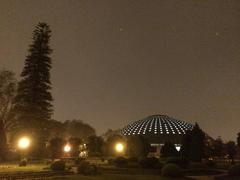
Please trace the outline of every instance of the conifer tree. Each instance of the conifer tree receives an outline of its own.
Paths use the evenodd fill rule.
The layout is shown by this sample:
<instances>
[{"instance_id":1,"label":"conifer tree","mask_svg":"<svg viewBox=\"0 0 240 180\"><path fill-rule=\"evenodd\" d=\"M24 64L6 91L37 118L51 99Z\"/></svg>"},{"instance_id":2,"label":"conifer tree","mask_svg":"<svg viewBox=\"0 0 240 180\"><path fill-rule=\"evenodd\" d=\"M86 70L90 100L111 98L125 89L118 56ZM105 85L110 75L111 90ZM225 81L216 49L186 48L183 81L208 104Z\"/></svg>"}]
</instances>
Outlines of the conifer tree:
<instances>
[{"instance_id":1,"label":"conifer tree","mask_svg":"<svg viewBox=\"0 0 240 180\"><path fill-rule=\"evenodd\" d=\"M18 85L17 94L15 101L15 111L17 115L17 120L21 126L24 133L29 133L34 136L37 135L40 140L45 133L42 131L46 130L46 125L47 121L51 119L52 111L52 104L53 99L50 91L51 87L50 77L51 61L50 55L52 51L49 46L50 34L51 32L49 26L45 23L39 23L36 27L33 33L32 44L30 45L28 55L26 56L24 69L21 74L21 80Z\"/></svg>"},{"instance_id":2,"label":"conifer tree","mask_svg":"<svg viewBox=\"0 0 240 180\"><path fill-rule=\"evenodd\" d=\"M187 132L183 139L181 151L181 153L183 157L196 162L200 162L202 159L204 155L205 142L205 134L200 128L198 124L196 123L192 130Z\"/></svg>"}]
</instances>

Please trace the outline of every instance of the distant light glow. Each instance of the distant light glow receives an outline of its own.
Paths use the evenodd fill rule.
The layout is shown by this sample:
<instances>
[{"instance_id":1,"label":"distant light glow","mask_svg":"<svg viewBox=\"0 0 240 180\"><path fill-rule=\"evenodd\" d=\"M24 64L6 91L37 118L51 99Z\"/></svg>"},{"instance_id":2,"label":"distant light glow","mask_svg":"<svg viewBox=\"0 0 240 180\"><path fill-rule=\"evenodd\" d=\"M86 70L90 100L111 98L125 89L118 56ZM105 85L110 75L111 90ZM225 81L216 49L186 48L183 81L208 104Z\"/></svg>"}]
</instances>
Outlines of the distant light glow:
<instances>
[{"instance_id":1,"label":"distant light glow","mask_svg":"<svg viewBox=\"0 0 240 180\"><path fill-rule=\"evenodd\" d=\"M124 145L121 143L117 143L115 146L115 150L120 153L123 152L124 148Z\"/></svg>"},{"instance_id":2,"label":"distant light glow","mask_svg":"<svg viewBox=\"0 0 240 180\"><path fill-rule=\"evenodd\" d=\"M64 146L64 152L70 152L71 149L70 144L69 146L68 144Z\"/></svg>"},{"instance_id":3,"label":"distant light glow","mask_svg":"<svg viewBox=\"0 0 240 180\"><path fill-rule=\"evenodd\" d=\"M29 147L30 143L30 139L27 137L23 137L19 139L18 143L18 147L21 149L25 149Z\"/></svg>"},{"instance_id":4,"label":"distant light glow","mask_svg":"<svg viewBox=\"0 0 240 180\"><path fill-rule=\"evenodd\" d=\"M181 147L180 146L176 146L176 150L179 151L180 151Z\"/></svg>"}]
</instances>

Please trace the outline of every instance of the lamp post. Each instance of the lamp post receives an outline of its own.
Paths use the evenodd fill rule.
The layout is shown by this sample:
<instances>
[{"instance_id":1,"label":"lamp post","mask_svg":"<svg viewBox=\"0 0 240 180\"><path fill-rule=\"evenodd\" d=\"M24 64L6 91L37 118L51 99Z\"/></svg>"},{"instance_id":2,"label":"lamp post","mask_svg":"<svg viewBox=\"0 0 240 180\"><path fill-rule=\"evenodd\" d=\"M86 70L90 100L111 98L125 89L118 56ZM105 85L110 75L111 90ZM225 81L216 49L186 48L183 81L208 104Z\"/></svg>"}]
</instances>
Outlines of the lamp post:
<instances>
[{"instance_id":1,"label":"lamp post","mask_svg":"<svg viewBox=\"0 0 240 180\"><path fill-rule=\"evenodd\" d=\"M69 154L71 150L71 146L68 144L66 144L63 149L64 153L65 151L65 156L69 156Z\"/></svg>"},{"instance_id":2,"label":"lamp post","mask_svg":"<svg viewBox=\"0 0 240 180\"><path fill-rule=\"evenodd\" d=\"M115 146L115 151L119 154L123 154L125 149L124 145L122 144L124 143L116 143Z\"/></svg>"},{"instance_id":3,"label":"lamp post","mask_svg":"<svg viewBox=\"0 0 240 180\"><path fill-rule=\"evenodd\" d=\"M21 152L22 158L21 156L22 159L26 158L26 152L29 147L31 143L30 138L29 138L25 136L23 137L21 137L18 141L18 147L21 151Z\"/></svg>"},{"instance_id":4,"label":"lamp post","mask_svg":"<svg viewBox=\"0 0 240 180\"><path fill-rule=\"evenodd\" d=\"M30 139L27 137L23 137L19 139L18 143L18 147L23 150L27 149L29 147L30 143Z\"/></svg>"}]
</instances>

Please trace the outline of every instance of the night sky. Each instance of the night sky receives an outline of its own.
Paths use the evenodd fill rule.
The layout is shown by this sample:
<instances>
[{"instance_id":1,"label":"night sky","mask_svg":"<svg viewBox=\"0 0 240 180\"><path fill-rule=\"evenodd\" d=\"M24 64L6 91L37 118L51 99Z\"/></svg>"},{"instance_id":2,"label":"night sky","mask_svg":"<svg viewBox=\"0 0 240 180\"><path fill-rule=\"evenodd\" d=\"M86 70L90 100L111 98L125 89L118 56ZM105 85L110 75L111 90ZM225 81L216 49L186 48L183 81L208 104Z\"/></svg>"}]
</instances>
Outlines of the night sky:
<instances>
[{"instance_id":1,"label":"night sky","mask_svg":"<svg viewBox=\"0 0 240 180\"><path fill-rule=\"evenodd\" d=\"M39 22L47 22L52 30L51 46L54 51L52 55L53 67L51 74L54 100L54 119L62 121L69 119L81 119L90 124L101 134L110 128L114 129L122 127L126 124L153 114L165 114L191 123L198 122L203 129L210 135L214 137L221 136L226 140L235 138L240 129L240 0L234 0L138 0L94 0L90 1L82 0L34 0L0 0L0 68L4 68L15 72L18 79L22 70L34 27Z\"/></svg>"}]
</instances>

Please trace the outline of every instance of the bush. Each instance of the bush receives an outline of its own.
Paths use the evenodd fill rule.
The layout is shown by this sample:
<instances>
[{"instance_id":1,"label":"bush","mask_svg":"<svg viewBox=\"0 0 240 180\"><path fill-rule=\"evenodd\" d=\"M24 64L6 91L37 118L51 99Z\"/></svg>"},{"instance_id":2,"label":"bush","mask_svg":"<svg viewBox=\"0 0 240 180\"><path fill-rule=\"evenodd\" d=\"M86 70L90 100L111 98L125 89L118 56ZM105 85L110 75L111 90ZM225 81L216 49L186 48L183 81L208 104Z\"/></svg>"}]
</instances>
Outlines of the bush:
<instances>
[{"instance_id":1,"label":"bush","mask_svg":"<svg viewBox=\"0 0 240 180\"><path fill-rule=\"evenodd\" d=\"M149 158L144 158L140 160L140 165L144 168L157 168L159 166L159 162L158 158L152 157L147 157Z\"/></svg>"},{"instance_id":2,"label":"bush","mask_svg":"<svg viewBox=\"0 0 240 180\"><path fill-rule=\"evenodd\" d=\"M201 163L193 162L191 163L190 164L190 168L193 169L205 169L209 167L205 164L203 163Z\"/></svg>"},{"instance_id":3,"label":"bush","mask_svg":"<svg viewBox=\"0 0 240 180\"><path fill-rule=\"evenodd\" d=\"M179 152L177 151L175 146L172 142L168 141L167 141L161 149L161 156L164 157L170 157L174 156L175 157L179 155Z\"/></svg>"},{"instance_id":4,"label":"bush","mask_svg":"<svg viewBox=\"0 0 240 180\"><path fill-rule=\"evenodd\" d=\"M127 159L123 157L117 157L114 161L115 166L119 167L123 167L127 165L128 163L128 159Z\"/></svg>"},{"instance_id":5,"label":"bush","mask_svg":"<svg viewBox=\"0 0 240 180\"><path fill-rule=\"evenodd\" d=\"M178 177L182 177L182 172L180 167L175 164L167 164L162 168L161 173L162 176L177 178Z\"/></svg>"},{"instance_id":6,"label":"bush","mask_svg":"<svg viewBox=\"0 0 240 180\"><path fill-rule=\"evenodd\" d=\"M53 160L55 161L51 164L50 168L54 171L64 171L65 169L65 162L62 160Z\"/></svg>"},{"instance_id":7,"label":"bush","mask_svg":"<svg viewBox=\"0 0 240 180\"><path fill-rule=\"evenodd\" d=\"M114 163L114 159L111 158L107 160L109 165L113 165Z\"/></svg>"},{"instance_id":8,"label":"bush","mask_svg":"<svg viewBox=\"0 0 240 180\"><path fill-rule=\"evenodd\" d=\"M6 154L5 159L7 161L19 161L17 160L21 159L21 157L19 153L17 152L8 151Z\"/></svg>"},{"instance_id":9,"label":"bush","mask_svg":"<svg viewBox=\"0 0 240 180\"><path fill-rule=\"evenodd\" d=\"M45 161L45 163L46 165L50 165L52 162L53 161L49 159Z\"/></svg>"},{"instance_id":10,"label":"bush","mask_svg":"<svg viewBox=\"0 0 240 180\"><path fill-rule=\"evenodd\" d=\"M129 160L127 161L132 162L138 162L138 158L136 157L131 157L127 159Z\"/></svg>"},{"instance_id":11,"label":"bush","mask_svg":"<svg viewBox=\"0 0 240 180\"><path fill-rule=\"evenodd\" d=\"M102 163L103 162L105 161L105 158L103 157L100 158Z\"/></svg>"},{"instance_id":12,"label":"bush","mask_svg":"<svg viewBox=\"0 0 240 180\"><path fill-rule=\"evenodd\" d=\"M27 164L27 160L26 159L22 159L19 163L19 166L22 167L26 166Z\"/></svg>"},{"instance_id":13,"label":"bush","mask_svg":"<svg viewBox=\"0 0 240 180\"><path fill-rule=\"evenodd\" d=\"M188 166L189 162L187 159L183 159L180 157L169 157L168 159L167 157L166 164L175 164L183 168L186 168Z\"/></svg>"},{"instance_id":14,"label":"bush","mask_svg":"<svg viewBox=\"0 0 240 180\"><path fill-rule=\"evenodd\" d=\"M240 164L236 164L238 165L235 165L229 168L231 169L228 170L228 174L231 176L240 176Z\"/></svg>"},{"instance_id":15,"label":"bush","mask_svg":"<svg viewBox=\"0 0 240 180\"><path fill-rule=\"evenodd\" d=\"M81 162L85 160L85 158L79 158L75 159L75 165L79 165L80 163Z\"/></svg>"},{"instance_id":16,"label":"bush","mask_svg":"<svg viewBox=\"0 0 240 180\"><path fill-rule=\"evenodd\" d=\"M206 163L207 166L210 167L215 167L216 165L216 163L212 160L208 160Z\"/></svg>"},{"instance_id":17,"label":"bush","mask_svg":"<svg viewBox=\"0 0 240 180\"><path fill-rule=\"evenodd\" d=\"M89 175L94 175L98 174L98 169L96 165L91 165L89 162L85 161L81 161L78 166L77 169L78 174Z\"/></svg>"}]
</instances>

